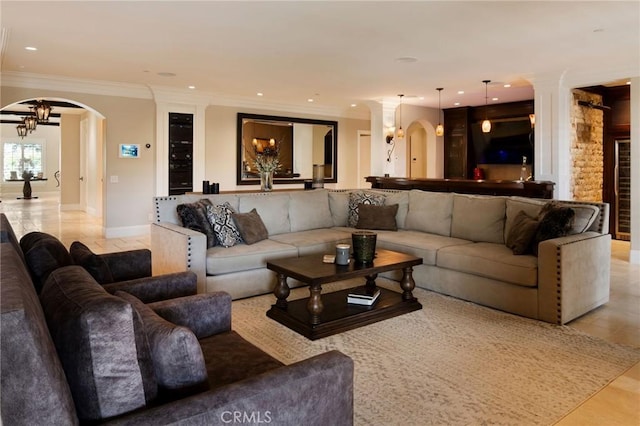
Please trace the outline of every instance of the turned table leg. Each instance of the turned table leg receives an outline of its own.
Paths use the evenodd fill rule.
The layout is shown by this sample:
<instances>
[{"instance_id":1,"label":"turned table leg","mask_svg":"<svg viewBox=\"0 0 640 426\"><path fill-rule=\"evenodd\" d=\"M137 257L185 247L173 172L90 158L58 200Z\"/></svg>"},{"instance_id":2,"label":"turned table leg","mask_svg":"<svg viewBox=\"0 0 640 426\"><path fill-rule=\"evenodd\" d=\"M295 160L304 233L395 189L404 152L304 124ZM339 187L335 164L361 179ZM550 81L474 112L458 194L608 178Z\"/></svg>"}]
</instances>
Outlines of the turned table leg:
<instances>
[{"instance_id":1,"label":"turned table leg","mask_svg":"<svg viewBox=\"0 0 640 426\"><path fill-rule=\"evenodd\" d=\"M277 299L276 306L283 309L287 309L287 300L286 300L290 293L290 289L287 283L287 276L278 272L277 277L277 281L276 285L274 289L274 294Z\"/></svg>"},{"instance_id":2,"label":"turned table leg","mask_svg":"<svg viewBox=\"0 0 640 426\"><path fill-rule=\"evenodd\" d=\"M365 286L369 289L375 289L376 287L376 283L375 281L378 275L377 273L375 274L374 274L366 276L366 282Z\"/></svg>"},{"instance_id":3,"label":"turned table leg","mask_svg":"<svg viewBox=\"0 0 640 426\"><path fill-rule=\"evenodd\" d=\"M311 324L315 325L320 323L320 315L324 307L321 298L321 285L310 285L310 297L307 304L307 308L309 313L311 317Z\"/></svg>"},{"instance_id":4,"label":"turned table leg","mask_svg":"<svg viewBox=\"0 0 640 426\"><path fill-rule=\"evenodd\" d=\"M412 276L412 267L408 267L403 269L403 276L400 282L400 286L403 291L402 299L406 301L411 300L415 300L414 295L413 297L412 291L415 287L415 282Z\"/></svg>"}]
</instances>

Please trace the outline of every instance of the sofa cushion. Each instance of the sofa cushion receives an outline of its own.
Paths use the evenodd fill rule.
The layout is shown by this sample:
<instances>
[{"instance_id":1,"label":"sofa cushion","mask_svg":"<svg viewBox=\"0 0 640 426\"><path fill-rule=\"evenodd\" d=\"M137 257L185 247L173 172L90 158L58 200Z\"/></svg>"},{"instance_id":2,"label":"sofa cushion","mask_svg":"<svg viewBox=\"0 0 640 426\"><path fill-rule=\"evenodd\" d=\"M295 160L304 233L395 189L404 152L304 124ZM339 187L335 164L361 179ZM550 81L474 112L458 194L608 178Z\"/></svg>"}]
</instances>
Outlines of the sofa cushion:
<instances>
[{"instance_id":1,"label":"sofa cushion","mask_svg":"<svg viewBox=\"0 0 640 426\"><path fill-rule=\"evenodd\" d=\"M243 240L247 244L253 244L268 238L268 232L263 222L255 208L247 213L233 213L232 218Z\"/></svg>"},{"instance_id":2,"label":"sofa cushion","mask_svg":"<svg viewBox=\"0 0 640 426\"><path fill-rule=\"evenodd\" d=\"M250 194L240 196L239 207L239 212L248 212L255 208L262 219L267 229L270 236L290 232L291 228L289 216L289 195L265 194Z\"/></svg>"},{"instance_id":3,"label":"sofa cushion","mask_svg":"<svg viewBox=\"0 0 640 426\"><path fill-rule=\"evenodd\" d=\"M74 264L81 266L90 273L91 276L100 284L114 283L114 280L110 270L103 258L95 254L85 245L78 241L72 243L69 251Z\"/></svg>"},{"instance_id":4,"label":"sofa cushion","mask_svg":"<svg viewBox=\"0 0 640 426\"><path fill-rule=\"evenodd\" d=\"M514 255L520 255L533 252L532 247L532 242L538 227L538 222L536 218L532 218L523 211L520 211L513 220L510 230L505 242L506 246L512 250Z\"/></svg>"},{"instance_id":5,"label":"sofa cushion","mask_svg":"<svg viewBox=\"0 0 640 426\"><path fill-rule=\"evenodd\" d=\"M69 266L52 271L39 296L47 322L62 365L65 372L80 420L93 421L111 417L143 407L150 398L145 393L145 367L141 367L135 331L136 316L130 304L119 298L109 294L80 266Z\"/></svg>"},{"instance_id":6,"label":"sofa cushion","mask_svg":"<svg viewBox=\"0 0 640 426\"><path fill-rule=\"evenodd\" d=\"M429 192L418 190L411 190L409 193L409 204L405 224L405 228L409 230L415 230L445 236L451 236L451 222L453 202L453 193L443 193Z\"/></svg>"},{"instance_id":7,"label":"sofa cushion","mask_svg":"<svg viewBox=\"0 0 640 426\"><path fill-rule=\"evenodd\" d=\"M453 200L453 210L451 228L451 237L466 239L476 242L487 242L504 244L504 229L506 202L505 197L490 196L480 196L455 194Z\"/></svg>"},{"instance_id":8,"label":"sofa cushion","mask_svg":"<svg viewBox=\"0 0 640 426\"><path fill-rule=\"evenodd\" d=\"M379 206L375 205L361 204L358 209L358 221L355 227L359 229L386 230L397 231L398 227L396 221L396 217L398 209L398 204Z\"/></svg>"},{"instance_id":9,"label":"sofa cushion","mask_svg":"<svg viewBox=\"0 0 640 426\"><path fill-rule=\"evenodd\" d=\"M206 208L206 216L212 225L216 240L219 245L223 247L230 247L243 241L241 236L233 220L232 216L235 212L229 204L226 202L219 205L208 205Z\"/></svg>"},{"instance_id":10,"label":"sofa cushion","mask_svg":"<svg viewBox=\"0 0 640 426\"><path fill-rule=\"evenodd\" d=\"M333 222L333 226L340 227L344 227L348 226L349 198L350 191L330 191L328 195L329 195L329 203Z\"/></svg>"},{"instance_id":11,"label":"sofa cushion","mask_svg":"<svg viewBox=\"0 0 640 426\"><path fill-rule=\"evenodd\" d=\"M420 231L404 230L400 230L396 232L388 231L377 231L377 247L385 249L397 251L423 258L423 264L435 266L438 252L442 248L456 245L471 244L471 241L427 233Z\"/></svg>"},{"instance_id":12,"label":"sofa cushion","mask_svg":"<svg viewBox=\"0 0 640 426\"><path fill-rule=\"evenodd\" d=\"M40 232L31 232L22 237L20 241L20 245L24 253L25 259L33 280L33 284L39 294L46 280L51 272L61 267L71 265L72 261L70 254L62 243L55 236Z\"/></svg>"},{"instance_id":13,"label":"sofa cushion","mask_svg":"<svg viewBox=\"0 0 640 426\"><path fill-rule=\"evenodd\" d=\"M208 220L206 208L212 204L209 199L204 198L196 202L177 205L177 212L183 227L204 233L207 237L207 248L215 246L216 242L212 221Z\"/></svg>"},{"instance_id":14,"label":"sofa cushion","mask_svg":"<svg viewBox=\"0 0 640 426\"><path fill-rule=\"evenodd\" d=\"M197 391L205 390L207 386L207 373L204 358L198 340L191 330L185 327L178 326L160 317L148 306L131 294L119 290L115 295L129 302L140 315L144 326L144 330L149 342L155 375L160 392L173 391L172 396L176 396L176 390L181 396Z\"/></svg>"},{"instance_id":15,"label":"sofa cushion","mask_svg":"<svg viewBox=\"0 0 640 426\"><path fill-rule=\"evenodd\" d=\"M335 253L335 245L339 243L351 243L351 238L352 230L349 228L338 229L334 228L326 228L324 229L316 229L305 231L295 232L269 237L273 240L289 246L294 246L297 250L299 256L317 253Z\"/></svg>"},{"instance_id":16,"label":"sofa cushion","mask_svg":"<svg viewBox=\"0 0 640 426\"><path fill-rule=\"evenodd\" d=\"M437 266L444 268L528 287L537 287L537 257L529 255L525 256L514 255L511 250L503 244L481 242L445 247L438 251L437 260Z\"/></svg>"},{"instance_id":17,"label":"sofa cushion","mask_svg":"<svg viewBox=\"0 0 640 426\"><path fill-rule=\"evenodd\" d=\"M277 242L272 239L276 237L271 237L251 245L242 244L238 244L232 247L226 248L219 246L214 247L207 250L206 263L206 267L207 275L219 275L234 272L244 271L261 268L266 268L266 262L271 259L286 257L297 256L298 252L297 247Z\"/></svg>"},{"instance_id":18,"label":"sofa cushion","mask_svg":"<svg viewBox=\"0 0 640 426\"><path fill-rule=\"evenodd\" d=\"M301 192L294 192L290 194L289 209L289 215L291 232L305 231L310 229L329 228L333 226L333 221L329 204L329 200L328 191L319 189Z\"/></svg>"},{"instance_id":19,"label":"sofa cushion","mask_svg":"<svg viewBox=\"0 0 640 426\"><path fill-rule=\"evenodd\" d=\"M510 232L513 222L520 211L522 211L532 218L537 218L541 209L548 201L544 200L540 200L522 197L514 197L506 198L506 211L504 235L505 241Z\"/></svg>"},{"instance_id":20,"label":"sofa cushion","mask_svg":"<svg viewBox=\"0 0 640 426\"><path fill-rule=\"evenodd\" d=\"M398 229L404 229L409 205L409 191L400 191L395 193L391 192L386 194L385 201L385 205L391 205L398 204L398 209L396 215L396 222Z\"/></svg>"},{"instance_id":21,"label":"sofa cushion","mask_svg":"<svg viewBox=\"0 0 640 426\"><path fill-rule=\"evenodd\" d=\"M348 227L355 227L358 221L358 209L361 204L365 204L381 206L385 204L385 196L371 192L365 191L354 191L349 194L348 213Z\"/></svg>"}]
</instances>

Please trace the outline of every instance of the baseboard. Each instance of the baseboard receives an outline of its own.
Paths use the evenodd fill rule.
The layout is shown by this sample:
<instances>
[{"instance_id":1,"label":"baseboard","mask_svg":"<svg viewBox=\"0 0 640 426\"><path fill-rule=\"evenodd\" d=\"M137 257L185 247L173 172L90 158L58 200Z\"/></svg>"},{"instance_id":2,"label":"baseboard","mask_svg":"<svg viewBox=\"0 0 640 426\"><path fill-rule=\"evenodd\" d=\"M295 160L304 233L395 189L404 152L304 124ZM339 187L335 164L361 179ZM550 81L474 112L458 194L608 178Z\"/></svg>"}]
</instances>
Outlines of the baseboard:
<instances>
[{"instance_id":1,"label":"baseboard","mask_svg":"<svg viewBox=\"0 0 640 426\"><path fill-rule=\"evenodd\" d=\"M119 227L103 228L103 233L105 236L105 238L114 238L129 237L138 236L142 235L149 234L150 231L149 226L151 225L147 224L145 225L133 226Z\"/></svg>"},{"instance_id":2,"label":"baseboard","mask_svg":"<svg viewBox=\"0 0 640 426\"><path fill-rule=\"evenodd\" d=\"M630 264L640 264L640 250L632 250L634 249L630 250L629 260Z\"/></svg>"},{"instance_id":3,"label":"baseboard","mask_svg":"<svg viewBox=\"0 0 640 426\"><path fill-rule=\"evenodd\" d=\"M62 211L78 211L76 210L84 211L84 210L80 204L60 204L59 206L59 210Z\"/></svg>"}]
</instances>

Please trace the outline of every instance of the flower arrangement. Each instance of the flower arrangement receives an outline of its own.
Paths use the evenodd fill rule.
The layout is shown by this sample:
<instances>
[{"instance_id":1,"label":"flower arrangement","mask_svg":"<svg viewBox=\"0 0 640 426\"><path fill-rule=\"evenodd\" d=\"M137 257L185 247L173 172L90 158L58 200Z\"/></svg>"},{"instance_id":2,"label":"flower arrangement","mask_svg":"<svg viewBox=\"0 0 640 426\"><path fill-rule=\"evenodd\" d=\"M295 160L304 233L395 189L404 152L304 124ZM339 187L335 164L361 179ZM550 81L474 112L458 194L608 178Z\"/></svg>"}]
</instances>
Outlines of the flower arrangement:
<instances>
[{"instance_id":1,"label":"flower arrangement","mask_svg":"<svg viewBox=\"0 0 640 426\"><path fill-rule=\"evenodd\" d=\"M281 166L281 164L278 155L257 154L255 160L255 167L258 172L274 172L278 170Z\"/></svg>"}]
</instances>

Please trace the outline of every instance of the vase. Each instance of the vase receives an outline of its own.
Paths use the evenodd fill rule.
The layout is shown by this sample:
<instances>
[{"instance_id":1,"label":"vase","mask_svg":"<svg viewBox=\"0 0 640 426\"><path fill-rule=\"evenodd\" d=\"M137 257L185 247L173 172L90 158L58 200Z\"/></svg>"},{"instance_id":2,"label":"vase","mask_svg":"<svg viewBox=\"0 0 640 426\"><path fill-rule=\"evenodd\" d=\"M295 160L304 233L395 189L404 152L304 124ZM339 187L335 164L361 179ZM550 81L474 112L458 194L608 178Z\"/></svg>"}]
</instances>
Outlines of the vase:
<instances>
[{"instance_id":1,"label":"vase","mask_svg":"<svg viewBox=\"0 0 640 426\"><path fill-rule=\"evenodd\" d=\"M270 172L260 172L261 191L266 192L272 191L273 187L273 171L268 171Z\"/></svg>"},{"instance_id":2,"label":"vase","mask_svg":"<svg viewBox=\"0 0 640 426\"><path fill-rule=\"evenodd\" d=\"M376 232L366 231L357 231L352 233L353 256L356 263L365 264L372 264L375 256L375 252L377 236Z\"/></svg>"}]
</instances>

